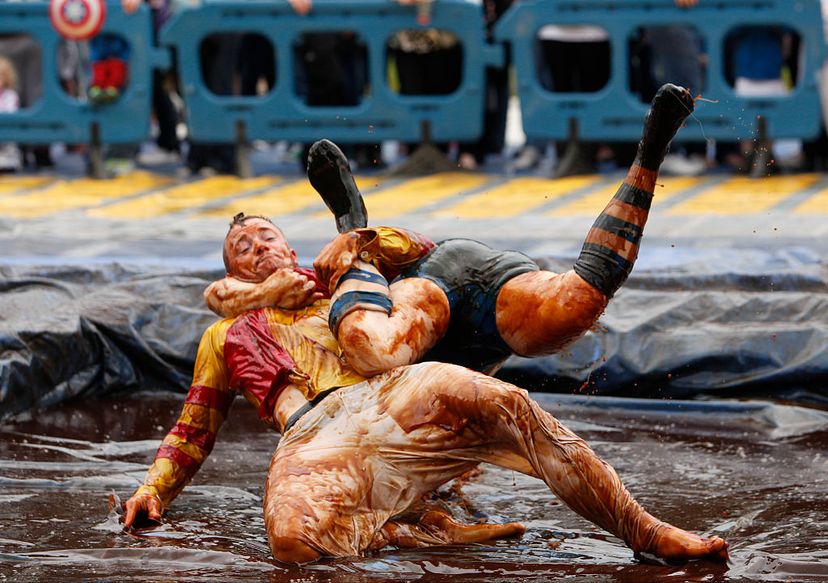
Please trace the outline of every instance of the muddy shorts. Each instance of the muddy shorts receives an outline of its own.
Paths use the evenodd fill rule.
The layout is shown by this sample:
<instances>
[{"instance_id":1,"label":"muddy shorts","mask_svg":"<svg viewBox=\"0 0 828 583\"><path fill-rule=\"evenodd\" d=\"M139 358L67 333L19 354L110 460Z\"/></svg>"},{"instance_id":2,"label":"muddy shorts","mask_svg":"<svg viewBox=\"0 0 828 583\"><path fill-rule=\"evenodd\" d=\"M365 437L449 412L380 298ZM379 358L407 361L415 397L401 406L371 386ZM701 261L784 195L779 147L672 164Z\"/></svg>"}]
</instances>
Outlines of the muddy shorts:
<instances>
[{"instance_id":1,"label":"muddy shorts","mask_svg":"<svg viewBox=\"0 0 828 583\"><path fill-rule=\"evenodd\" d=\"M400 278L419 277L433 281L447 294L450 308L450 326L445 336L422 360L450 362L479 371L490 371L511 355L512 351L502 338L497 329L495 308L498 294L505 283L516 276L527 272L540 270L538 265L526 255L515 251L497 251L475 240L461 239L450 239L440 243L426 256L402 274Z\"/></svg>"}]
</instances>

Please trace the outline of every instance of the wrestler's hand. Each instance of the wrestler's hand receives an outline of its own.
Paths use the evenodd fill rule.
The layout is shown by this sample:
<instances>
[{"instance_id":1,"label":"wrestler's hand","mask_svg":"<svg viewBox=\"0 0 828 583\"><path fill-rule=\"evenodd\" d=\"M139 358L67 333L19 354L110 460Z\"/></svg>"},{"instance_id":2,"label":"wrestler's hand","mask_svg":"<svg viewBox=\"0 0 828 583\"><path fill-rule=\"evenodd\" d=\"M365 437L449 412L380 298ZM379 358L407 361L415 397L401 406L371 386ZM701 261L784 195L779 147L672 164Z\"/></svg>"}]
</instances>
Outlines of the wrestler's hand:
<instances>
[{"instance_id":1,"label":"wrestler's hand","mask_svg":"<svg viewBox=\"0 0 828 583\"><path fill-rule=\"evenodd\" d=\"M360 238L358 233L351 231L339 235L321 250L314 262L314 268L320 281L327 284L329 290L334 291L341 276L350 270L359 257L359 242Z\"/></svg>"},{"instance_id":2,"label":"wrestler's hand","mask_svg":"<svg viewBox=\"0 0 828 583\"><path fill-rule=\"evenodd\" d=\"M303 274L288 268L284 268L276 271L262 282L263 300L263 306L275 306L280 308L293 310L305 307L322 298L324 294L316 289L316 283Z\"/></svg>"},{"instance_id":3,"label":"wrestler's hand","mask_svg":"<svg viewBox=\"0 0 828 583\"><path fill-rule=\"evenodd\" d=\"M162 504L159 498L152 494L145 493L132 496L124 505L125 510L124 525L125 530L131 529L133 525L140 526L146 526L147 521L149 521L160 524L163 510Z\"/></svg>"}]
</instances>

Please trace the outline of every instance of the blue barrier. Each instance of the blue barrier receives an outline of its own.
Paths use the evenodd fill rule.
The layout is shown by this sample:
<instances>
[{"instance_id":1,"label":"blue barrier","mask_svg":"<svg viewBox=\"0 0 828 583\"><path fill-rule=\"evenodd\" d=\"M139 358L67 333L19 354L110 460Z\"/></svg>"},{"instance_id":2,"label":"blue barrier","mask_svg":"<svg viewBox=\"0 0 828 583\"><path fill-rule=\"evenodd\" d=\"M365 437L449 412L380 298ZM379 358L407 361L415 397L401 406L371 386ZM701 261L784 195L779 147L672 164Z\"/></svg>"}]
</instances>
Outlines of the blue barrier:
<instances>
[{"instance_id":1,"label":"blue barrier","mask_svg":"<svg viewBox=\"0 0 828 583\"><path fill-rule=\"evenodd\" d=\"M297 16L286 1L252 0L240 2L207 0L199 9L185 10L174 16L161 32L161 43L175 49L193 139L208 142L237 142L251 139L312 141L323 136L342 143L373 142L388 139L416 141L422 138L423 122L430 124L430 137L437 141L477 139L482 132L485 78L485 66L502 66L504 58L503 47L485 44L482 7L479 0L440 0L432 5L430 26L455 34L463 47L462 79L458 89L449 95L401 95L393 91L387 82L386 43L395 31L418 28L414 6L403 6L388 0L315 0L310 14ZM308 106L296 91L293 83L297 72L292 47L304 33L352 31L367 48L369 94L356 106ZM207 89L200 70L199 51L200 43L212 33L254 33L268 39L276 53L276 82L270 92L262 96L219 96Z\"/></svg>"},{"instance_id":2,"label":"blue barrier","mask_svg":"<svg viewBox=\"0 0 828 583\"><path fill-rule=\"evenodd\" d=\"M693 26L703 41L708 57L704 97L718 102L698 104L695 115L678 135L680 140L698 140L709 138L732 140L751 137L757 129L757 118L762 118L766 138L815 138L820 131L821 121L818 91L818 72L823 60L824 42L819 0L756 0L702 1L692 9L679 9L672 0L523 0L511 6L496 27L495 38L509 44L516 70L525 132L529 139L564 139L571 136L571 120L576 120L578 136L590 140L637 140L640 136L643 116L648 108L631 90L627 73L630 68L629 42L640 27L679 24ZM728 34L741 27L751 25L788 27L800 36L805 51L799 83L789 94L781 97L739 97L726 79L724 44ZM538 80L535 59L535 45L540 29L546 24L569 25L598 25L607 31L611 48L611 75L606 87L594 93L557 93L545 89Z\"/></svg>"},{"instance_id":3,"label":"blue barrier","mask_svg":"<svg viewBox=\"0 0 828 583\"><path fill-rule=\"evenodd\" d=\"M27 34L41 47L42 69L42 95L30 106L13 113L0 113L0 142L37 143L65 142L70 143L140 143L149 136L152 72L153 67L169 68L169 56L166 51L151 47L152 29L150 11L143 5L132 15L125 15L118 1L107 4L107 17L99 34L110 33L123 37L130 45L128 85L123 93L116 101L103 105L97 105L68 95L59 84L56 53L61 39L50 23L47 1L0 2L0 34Z\"/></svg>"}]
</instances>

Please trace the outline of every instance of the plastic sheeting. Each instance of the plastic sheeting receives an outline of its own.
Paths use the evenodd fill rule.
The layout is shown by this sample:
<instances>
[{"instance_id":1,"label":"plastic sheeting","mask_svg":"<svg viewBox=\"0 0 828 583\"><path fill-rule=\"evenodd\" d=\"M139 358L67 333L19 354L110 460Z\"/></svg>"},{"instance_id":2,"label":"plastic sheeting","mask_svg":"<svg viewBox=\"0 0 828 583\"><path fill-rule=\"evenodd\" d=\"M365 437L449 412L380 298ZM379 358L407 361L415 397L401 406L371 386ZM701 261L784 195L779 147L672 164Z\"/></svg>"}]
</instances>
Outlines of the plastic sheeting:
<instances>
[{"instance_id":1,"label":"plastic sheeting","mask_svg":"<svg viewBox=\"0 0 828 583\"><path fill-rule=\"evenodd\" d=\"M534 390L647 397L693 398L701 396L765 395L788 399L828 402L828 268L819 261L771 261L763 254L760 270L744 264L738 269L713 269L721 263L713 253L671 265L651 265L648 271L634 274L610 304L598 328L556 356L534 359L511 358L499 375ZM0 267L0 418L56 403L77 395L100 395L121 390L156 389L187 390L200 333L216 318L205 308L201 294L208 283L224 275L219 271L183 272L179 269L103 265L91 266L12 266ZM569 264L548 259L544 266L554 270L567 269Z\"/></svg>"},{"instance_id":2,"label":"plastic sheeting","mask_svg":"<svg viewBox=\"0 0 828 583\"><path fill-rule=\"evenodd\" d=\"M202 293L208 282L221 277L223 273L191 273L155 268L101 265L93 267L0 267L0 417L54 404L77 395L98 395L125 389L159 388L185 390L189 385L198 341L204 329L217 318L203 304Z\"/></svg>"}]
</instances>

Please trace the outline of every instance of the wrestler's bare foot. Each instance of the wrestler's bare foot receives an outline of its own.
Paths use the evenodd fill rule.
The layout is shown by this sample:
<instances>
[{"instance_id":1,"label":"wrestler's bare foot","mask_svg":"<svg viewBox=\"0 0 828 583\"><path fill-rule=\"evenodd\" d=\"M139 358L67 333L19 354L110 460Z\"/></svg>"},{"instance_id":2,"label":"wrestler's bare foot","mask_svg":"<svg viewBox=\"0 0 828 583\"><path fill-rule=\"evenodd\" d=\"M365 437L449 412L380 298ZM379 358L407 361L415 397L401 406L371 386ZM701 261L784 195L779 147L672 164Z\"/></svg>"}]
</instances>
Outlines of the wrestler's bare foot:
<instances>
[{"instance_id":1,"label":"wrestler's bare foot","mask_svg":"<svg viewBox=\"0 0 828 583\"><path fill-rule=\"evenodd\" d=\"M666 523L661 523L656 529L651 542L648 546L647 552L667 561L674 562L680 562L698 559L706 559L718 561L728 561L728 555L727 550L728 546L727 542L716 536L705 538L683 530Z\"/></svg>"},{"instance_id":2,"label":"wrestler's bare foot","mask_svg":"<svg viewBox=\"0 0 828 583\"><path fill-rule=\"evenodd\" d=\"M525 532L525 527L519 523L491 524L460 524L445 512L440 510L433 510L425 513L416 524L394 521L389 521L375 535L367 550L377 550L391 544L400 548L419 548L442 545L479 543L504 538L520 536Z\"/></svg>"},{"instance_id":3,"label":"wrestler's bare foot","mask_svg":"<svg viewBox=\"0 0 828 583\"><path fill-rule=\"evenodd\" d=\"M526 529L524 525L516 522L500 524L462 524L454 520L451 516L444 512L436 510L432 510L423 515L420 520L420 524L446 534L445 535L449 543L462 544L482 542L504 538L509 538L523 535Z\"/></svg>"}]
</instances>

